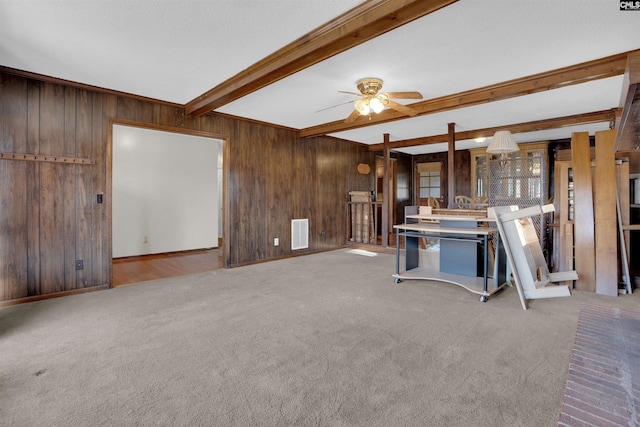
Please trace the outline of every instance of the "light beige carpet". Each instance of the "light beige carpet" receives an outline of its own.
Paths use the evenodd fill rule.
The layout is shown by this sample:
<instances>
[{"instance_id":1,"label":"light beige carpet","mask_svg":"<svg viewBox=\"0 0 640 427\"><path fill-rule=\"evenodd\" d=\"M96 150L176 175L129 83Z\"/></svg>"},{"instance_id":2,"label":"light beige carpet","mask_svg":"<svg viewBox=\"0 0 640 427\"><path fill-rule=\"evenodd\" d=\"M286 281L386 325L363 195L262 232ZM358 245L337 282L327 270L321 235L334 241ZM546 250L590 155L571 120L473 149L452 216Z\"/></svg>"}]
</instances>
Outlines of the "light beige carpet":
<instances>
[{"instance_id":1,"label":"light beige carpet","mask_svg":"<svg viewBox=\"0 0 640 427\"><path fill-rule=\"evenodd\" d=\"M581 302L635 309L639 306L638 293L617 298L579 292L568 298L532 301L529 311L522 310L515 289L509 288L481 304L476 295L451 284L423 281L393 283L394 255L362 256L342 250L237 268L0 308L0 424L8 426L289 426L552 426L557 424Z\"/></svg>"}]
</instances>

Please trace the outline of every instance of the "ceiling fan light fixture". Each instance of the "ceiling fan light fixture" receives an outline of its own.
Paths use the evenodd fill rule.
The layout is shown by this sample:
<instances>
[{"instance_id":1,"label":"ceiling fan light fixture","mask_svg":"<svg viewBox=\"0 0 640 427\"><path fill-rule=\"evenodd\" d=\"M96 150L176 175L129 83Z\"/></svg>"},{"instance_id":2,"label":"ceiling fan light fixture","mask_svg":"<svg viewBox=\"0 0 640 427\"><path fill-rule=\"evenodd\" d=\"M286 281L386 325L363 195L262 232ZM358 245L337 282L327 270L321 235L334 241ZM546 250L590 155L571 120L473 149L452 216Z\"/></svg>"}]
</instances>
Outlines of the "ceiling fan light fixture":
<instances>
[{"instance_id":1,"label":"ceiling fan light fixture","mask_svg":"<svg viewBox=\"0 0 640 427\"><path fill-rule=\"evenodd\" d=\"M373 97L369 102L369 107L377 114L381 112L385 108L381 100L376 97Z\"/></svg>"},{"instance_id":2,"label":"ceiling fan light fixture","mask_svg":"<svg viewBox=\"0 0 640 427\"><path fill-rule=\"evenodd\" d=\"M383 93L379 92L382 87L382 80L377 78L365 78L357 81L357 87L360 93L344 91L337 91L339 92L354 95L361 96L360 99L354 102L354 109L349 116L345 119L345 123L350 123L356 120L360 116L368 116L371 121L371 112L378 114L388 108L409 116L415 116L418 112L414 109L410 107L391 100L392 99L422 99L422 95L418 92L414 91L410 92L387 92Z\"/></svg>"},{"instance_id":3,"label":"ceiling fan light fixture","mask_svg":"<svg viewBox=\"0 0 640 427\"><path fill-rule=\"evenodd\" d=\"M357 87L360 92L364 95L375 96L381 88L383 83L381 79L368 77L370 78L363 78L357 82Z\"/></svg>"},{"instance_id":4,"label":"ceiling fan light fixture","mask_svg":"<svg viewBox=\"0 0 640 427\"><path fill-rule=\"evenodd\" d=\"M520 151L518 146L513 138L512 134L508 131L497 131L489 143L486 152L488 153L505 154Z\"/></svg>"}]
</instances>

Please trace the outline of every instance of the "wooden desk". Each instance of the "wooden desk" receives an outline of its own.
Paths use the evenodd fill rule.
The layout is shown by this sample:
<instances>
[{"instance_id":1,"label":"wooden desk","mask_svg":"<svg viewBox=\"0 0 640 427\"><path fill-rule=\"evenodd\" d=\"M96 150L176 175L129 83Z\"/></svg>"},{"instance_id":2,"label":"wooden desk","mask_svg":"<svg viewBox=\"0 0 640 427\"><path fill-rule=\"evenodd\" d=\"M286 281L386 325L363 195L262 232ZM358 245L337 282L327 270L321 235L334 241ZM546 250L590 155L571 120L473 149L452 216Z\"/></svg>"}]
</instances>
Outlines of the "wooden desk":
<instances>
[{"instance_id":1,"label":"wooden desk","mask_svg":"<svg viewBox=\"0 0 640 427\"><path fill-rule=\"evenodd\" d=\"M479 209L471 209L449 208L436 208L432 210L432 214L454 215L483 216L487 217L487 211L486 207Z\"/></svg>"},{"instance_id":2,"label":"wooden desk","mask_svg":"<svg viewBox=\"0 0 640 427\"><path fill-rule=\"evenodd\" d=\"M505 264L499 257L497 252L494 265L494 273L492 278L489 277L489 247L488 242L489 236L495 234L497 229L489 227L473 227L465 226L461 227L446 225L441 222L440 225L416 223L395 225L396 233L396 271L394 275L395 283L399 283L404 279L414 279L433 280L446 282L461 286L474 293L481 295L480 302L486 302L491 294L495 293L507 283L503 280L504 270L498 267ZM483 243L482 276L478 278L478 274L456 274L449 271L442 271L443 264L441 259L440 270L429 269L420 267L419 262L418 240L422 238L438 238L442 242L446 241L457 242L470 242L476 250L479 243ZM405 267L404 272L400 272L400 235L405 237ZM462 262L462 260L456 251L452 258ZM463 219L451 221L465 223Z\"/></svg>"},{"instance_id":3,"label":"wooden desk","mask_svg":"<svg viewBox=\"0 0 640 427\"><path fill-rule=\"evenodd\" d=\"M449 226L458 226L477 227L477 223L482 222L488 222L493 220L484 215L480 214L474 215L469 212L464 212L464 214L460 213L455 215L445 214L414 214L406 215L406 219L414 219L420 222L437 222L446 224ZM462 224L464 223L468 223L468 225Z\"/></svg>"}]
</instances>

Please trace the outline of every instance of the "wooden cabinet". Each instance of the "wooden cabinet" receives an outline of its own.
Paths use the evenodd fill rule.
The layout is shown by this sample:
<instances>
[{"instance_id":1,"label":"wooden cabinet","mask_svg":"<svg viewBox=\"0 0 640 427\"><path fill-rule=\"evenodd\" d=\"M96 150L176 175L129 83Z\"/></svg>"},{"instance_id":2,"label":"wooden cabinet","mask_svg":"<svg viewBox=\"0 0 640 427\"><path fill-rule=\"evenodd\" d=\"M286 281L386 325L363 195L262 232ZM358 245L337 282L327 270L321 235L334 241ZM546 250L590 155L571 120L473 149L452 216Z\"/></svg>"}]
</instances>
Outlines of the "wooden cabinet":
<instances>
[{"instance_id":1,"label":"wooden cabinet","mask_svg":"<svg viewBox=\"0 0 640 427\"><path fill-rule=\"evenodd\" d=\"M499 155L486 153L486 146L481 148L470 149L471 161L471 198L486 197L490 196L488 187L489 179L489 160L499 158ZM540 142L522 144L518 144L520 151L507 155L508 158L529 157L540 155L544 159L544 163L547 164L548 156L548 141Z\"/></svg>"},{"instance_id":2,"label":"wooden cabinet","mask_svg":"<svg viewBox=\"0 0 640 427\"><path fill-rule=\"evenodd\" d=\"M488 196L488 162L492 155L486 153L486 147L475 149L469 150L471 155L471 198L486 197Z\"/></svg>"}]
</instances>

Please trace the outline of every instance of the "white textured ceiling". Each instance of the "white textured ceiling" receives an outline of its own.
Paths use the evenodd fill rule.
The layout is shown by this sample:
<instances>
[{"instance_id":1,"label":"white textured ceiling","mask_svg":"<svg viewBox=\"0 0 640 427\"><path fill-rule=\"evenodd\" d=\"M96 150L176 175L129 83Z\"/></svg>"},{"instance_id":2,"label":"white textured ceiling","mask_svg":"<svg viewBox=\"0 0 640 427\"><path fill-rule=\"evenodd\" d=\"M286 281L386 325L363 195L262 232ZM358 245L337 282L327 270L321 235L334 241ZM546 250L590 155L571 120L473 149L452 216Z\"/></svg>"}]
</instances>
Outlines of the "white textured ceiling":
<instances>
[{"instance_id":1,"label":"white textured ceiling","mask_svg":"<svg viewBox=\"0 0 640 427\"><path fill-rule=\"evenodd\" d=\"M0 65L172 102L184 104L280 48L358 4L357 0L48 0L0 0Z\"/></svg>"},{"instance_id":2,"label":"white textured ceiling","mask_svg":"<svg viewBox=\"0 0 640 427\"><path fill-rule=\"evenodd\" d=\"M139 0L0 0L0 65L181 104L186 103L273 52L360 3L353 0L165 0L161 1ZM354 91L357 79L370 76L384 79L384 91L419 90L427 99L459 92L640 48L640 12L620 12L618 0L462 0L219 108L220 112L299 129L344 118L351 112L353 97L336 91ZM623 78L616 77L492 103L336 133L337 137L368 144L381 143L383 133L390 133L392 141L447 133L447 123L456 122L456 130L469 130L591 112L618 107ZM608 122L514 135L519 142L567 138L575 131L594 131L610 127ZM447 150L444 143L399 150L412 154ZM460 141L456 147L479 146L475 142ZM344 104L318 112L335 104Z\"/></svg>"}]
</instances>

